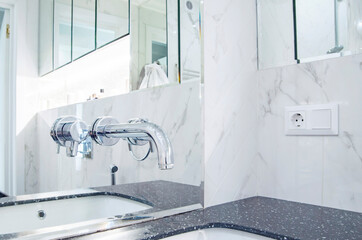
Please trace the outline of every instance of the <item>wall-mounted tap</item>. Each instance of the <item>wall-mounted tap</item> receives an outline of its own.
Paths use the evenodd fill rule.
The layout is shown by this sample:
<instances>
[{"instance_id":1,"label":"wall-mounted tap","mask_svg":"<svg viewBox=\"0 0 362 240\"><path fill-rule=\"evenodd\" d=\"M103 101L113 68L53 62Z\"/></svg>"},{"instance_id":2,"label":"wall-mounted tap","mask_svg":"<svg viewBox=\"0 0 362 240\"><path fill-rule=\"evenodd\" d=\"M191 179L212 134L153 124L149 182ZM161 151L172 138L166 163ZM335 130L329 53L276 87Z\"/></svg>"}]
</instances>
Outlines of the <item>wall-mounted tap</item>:
<instances>
[{"instance_id":1,"label":"wall-mounted tap","mask_svg":"<svg viewBox=\"0 0 362 240\"><path fill-rule=\"evenodd\" d=\"M99 144L105 146L111 146L117 144L120 138L133 145L144 145L145 142L149 142L151 148L151 141L157 149L159 169L163 170L172 169L174 165L174 159L172 146L165 132L157 125L142 119L133 119L124 124L119 124L118 121L111 117L99 117L93 124L90 133L91 137Z\"/></svg>"},{"instance_id":2,"label":"wall-mounted tap","mask_svg":"<svg viewBox=\"0 0 362 240\"><path fill-rule=\"evenodd\" d=\"M58 145L58 153L61 146L66 148L66 153L68 157L73 157L77 156L78 149L78 145L86 139L89 133L87 124L83 121L75 117L71 116L63 117L57 119L54 123L51 129L50 134L53 139Z\"/></svg>"}]
</instances>

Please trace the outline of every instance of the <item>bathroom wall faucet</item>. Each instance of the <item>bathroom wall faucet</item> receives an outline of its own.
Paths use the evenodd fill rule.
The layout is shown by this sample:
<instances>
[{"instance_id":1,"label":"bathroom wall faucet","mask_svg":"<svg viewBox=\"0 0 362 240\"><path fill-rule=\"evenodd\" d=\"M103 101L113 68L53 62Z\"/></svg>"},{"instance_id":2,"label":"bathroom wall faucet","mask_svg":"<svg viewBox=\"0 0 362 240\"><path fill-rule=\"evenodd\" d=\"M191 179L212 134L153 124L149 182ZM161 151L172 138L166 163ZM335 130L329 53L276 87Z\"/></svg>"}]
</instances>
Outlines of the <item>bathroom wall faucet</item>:
<instances>
[{"instance_id":1,"label":"bathroom wall faucet","mask_svg":"<svg viewBox=\"0 0 362 240\"><path fill-rule=\"evenodd\" d=\"M159 169L163 170L172 169L174 165L174 159L172 146L165 132L157 125L142 119L133 119L124 124L119 124L118 121L111 117L99 117L93 124L90 133L91 137L99 144L105 146L111 146L116 144L121 139L128 141L128 144L141 146L150 143L150 149L151 147L151 141L157 149Z\"/></svg>"},{"instance_id":2,"label":"bathroom wall faucet","mask_svg":"<svg viewBox=\"0 0 362 240\"><path fill-rule=\"evenodd\" d=\"M78 118L71 116L63 117L57 119L54 123L51 129L50 134L53 139L58 145L58 153L60 145L61 146L66 148L66 155L69 157L73 157L77 156L78 149L78 145L86 139L89 133L87 124L83 121Z\"/></svg>"}]
</instances>

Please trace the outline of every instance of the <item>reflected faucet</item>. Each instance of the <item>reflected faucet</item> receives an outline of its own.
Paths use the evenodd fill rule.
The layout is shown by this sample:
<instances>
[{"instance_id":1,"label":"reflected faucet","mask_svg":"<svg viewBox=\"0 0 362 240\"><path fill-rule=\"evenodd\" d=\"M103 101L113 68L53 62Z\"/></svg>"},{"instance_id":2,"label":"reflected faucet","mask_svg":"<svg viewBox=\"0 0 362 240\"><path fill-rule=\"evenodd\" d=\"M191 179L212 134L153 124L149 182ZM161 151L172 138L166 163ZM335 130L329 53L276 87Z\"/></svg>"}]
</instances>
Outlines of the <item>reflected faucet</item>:
<instances>
[{"instance_id":1,"label":"reflected faucet","mask_svg":"<svg viewBox=\"0 0 362 240\"><path fill-rule=\"evenodd\" d=\"M149 143L151 148L152 143L154 144L157 150L159 169L163 170L172 169L174 165L174 159L172 146L165 132L157 125L142 119L131 119L128 123L120 124L118 121L111 117L99 117L93 124L90 133L91 137L100 145L107 146L113 146L121 139L126 140L131 145L136 145L140 146Z\"/></svg>"}]
</instances>

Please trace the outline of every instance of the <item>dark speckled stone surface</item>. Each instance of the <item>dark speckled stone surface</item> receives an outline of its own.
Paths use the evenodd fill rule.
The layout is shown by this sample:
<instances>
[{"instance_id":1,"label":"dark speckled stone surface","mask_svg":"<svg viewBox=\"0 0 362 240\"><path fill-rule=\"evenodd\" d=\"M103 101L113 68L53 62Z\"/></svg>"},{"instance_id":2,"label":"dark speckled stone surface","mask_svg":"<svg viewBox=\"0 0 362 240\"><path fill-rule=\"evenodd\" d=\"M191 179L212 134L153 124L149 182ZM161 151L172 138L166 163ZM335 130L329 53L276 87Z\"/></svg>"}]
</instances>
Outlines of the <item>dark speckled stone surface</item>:
<instances>
[{"instance_id":1,"label":"dark speckled stone surface","mask_svg":"<svg viewBox=\"0 0 362 240\"><path fill-rule=\"evenodd\" d=\"M4 194L5 193L0 192L0 198L3 198L8 196Z\"/></svg>"},{"instance_id":2,"label":"dark speckled stone surface","mask_svg":"<svg viewBox=\"0 0 362 240\"><path fill-rule=\"evenodd\" d=\"M128 227L81 237L81 239L101 239L107 236L118 235L122 235L123 239L145 240L158 239L198 229L214 227L228 228L245 231L276 239L310 239L347 240L362 240L362 214L353 212L287 201L261 197L254 197L213 207L173 216ZM127 237L128 232L131 234Z\"/></svg>"},{"instance_id":3,"label":"dark speckled stone surface","mask_svg":"<svg viewBox=\"0 0 362 240\"><path fill-rule=\"evenodd\" d=\"M203 203L203 187L194 186L178 183L163 181L155 181L136 183L118 185L93 188L93 189L101 192L105 192L121 194L124 196L131 196L139 201L146 203L151 203L154 212L157 208L157 210L165 210L177 208L191 205L199 203Z\"/></svg>"},{"instance_id":4,"label":"dark speckled stone surface","mask_svg":"<svg viewBox=\"0 0 362 240\"><path fill-rule=\"evenodd\" d=\"M202 203L203 197L203 185L201 187L160 180L158 181L143 182L137 183L125 184L91 188L96 191L88 193L84 193L65 195L60 196L54 195L57 192L51 193L52 196L42 198L32 199L33 198L22 200L12 200L12 198L3 198L0 202L0 207L2 207L48 201L54 201L64 199L70 199L90 196L105 195L117 196L133 200L152 206L152 209L144 211L147 212L154 212L166 210ZM183 197L187 194L187 198Z\"/></svg>"}]
</instances>

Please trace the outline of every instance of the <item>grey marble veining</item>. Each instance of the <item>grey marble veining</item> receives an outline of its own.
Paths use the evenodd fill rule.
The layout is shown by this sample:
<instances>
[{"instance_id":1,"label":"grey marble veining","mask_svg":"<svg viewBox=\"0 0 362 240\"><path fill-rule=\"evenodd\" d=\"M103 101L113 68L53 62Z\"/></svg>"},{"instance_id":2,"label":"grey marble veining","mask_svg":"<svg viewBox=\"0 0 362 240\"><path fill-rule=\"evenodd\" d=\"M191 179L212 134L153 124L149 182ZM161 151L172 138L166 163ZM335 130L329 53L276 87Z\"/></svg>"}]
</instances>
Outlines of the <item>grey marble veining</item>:
<instances>
[{"instance_id":1,"label":"grey marble veining","mask_svg":"<svg viewBox=\"0 0 362 240\"><path fill-rule=\"evenodd\" d=\"M200 81L190 81L186 83L165 86L137 91L124 95L100 99L49 110L38 113L34 120L25 128L24 135L25 140L23 144L25 151L24 161L25 169L24 176L25 188L23 193L20 188L18 194L30 194L40 192L58 191L70 189L102 186L111 185L109 165L114 164L120 169L116 174L116 184L124 184L160 180L164 180L199 186L202 180L202 153L203 139L201 135L201 120ZM80 117L90 125L100 116L112 116L121 122L126 122L132 118L138 117L145 118L162 127L168 136L174 149L175 163L174 169L167 171L160 171L157 166L157 154L153 153L143 162L135 161L129 153L126 141L121 141L113 147L106 147L93 144L93 159L84 159L80 155L74 158L67 158L63 147L60 154L56 155L56 145L49 136L50 127L57 117L65 115L74 115ZM135 153L142 155L142 149Z\"/></svg>"},{"instance_id":2,"label":"grey marble veining","mask_svg":"<svg viewBox=\"0 0 362 240\"><path fill-rule=\"evenodd\" d=\"M210 206L257 195L302 202L355 211L361 211L362 195L360 190L362 186L362 129L361 125L362 117L361 105L362 101L362 54L264 70L257 70L257 31L256 0L238 0L218 1L204 1L204 37L205 91L204 95L205 127L205 205ZM338 137L306 136L302 137L284 136L284 107L308 104L323 104L331 102L339 104L340 114L340 133ZM291 3L285 0L275 1L259 1L268 3L263 10L268 15L263 19L270 23L291 24L284 22L282 14L274 18L268 7L273 7L269 2ZM282 39L285 35L279 35L279 41L274 41L288 48L288 39ZM267 33L281 32L276 26ZM354 11L358 11L359 7L354 7ZM284 5L277 9L282 11Z\"/></svg>"},{"instance_id":3,"label":"grey marble veining","mask_svg":"<svg viewBox=\"0 0 362 240\"><path fill-rule=\"evenodd\" d=\"M169 217L116 230L80 237L77 239L101 239L105 237L122 238L132 240L151 240L161 239L166 237L200 229L209 228L227 228L244 231L275 239L286 240L303 239L307 240L312 239L323 239L336 240L342 239L357 240L361 239L362 233L362 214L354 212L347 211L299 203L262 197L254 197L241 200L187 213Z\"/></svg>"}]
</instances>

